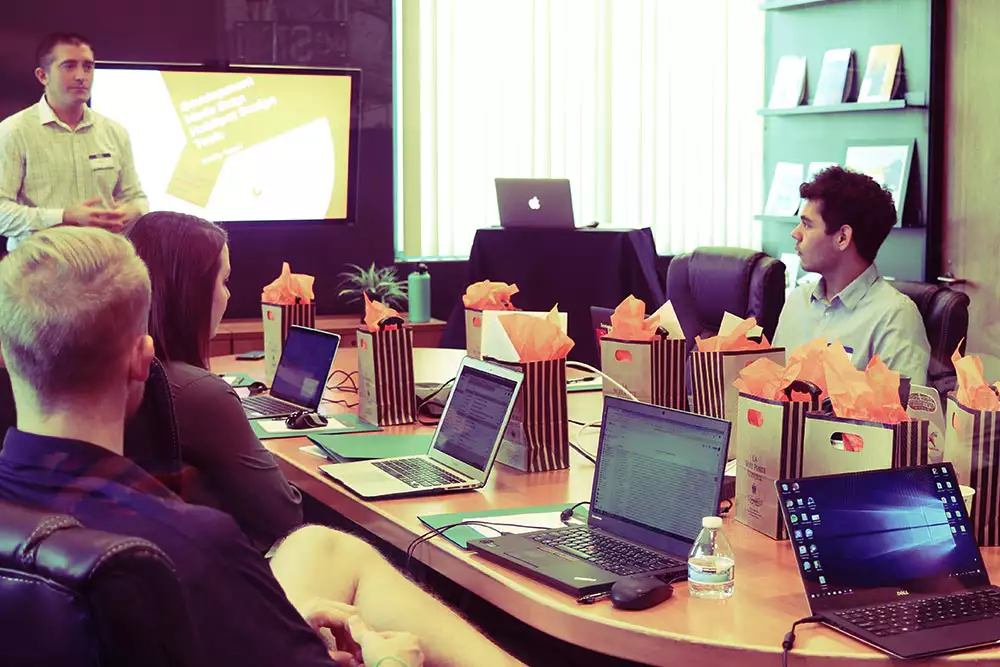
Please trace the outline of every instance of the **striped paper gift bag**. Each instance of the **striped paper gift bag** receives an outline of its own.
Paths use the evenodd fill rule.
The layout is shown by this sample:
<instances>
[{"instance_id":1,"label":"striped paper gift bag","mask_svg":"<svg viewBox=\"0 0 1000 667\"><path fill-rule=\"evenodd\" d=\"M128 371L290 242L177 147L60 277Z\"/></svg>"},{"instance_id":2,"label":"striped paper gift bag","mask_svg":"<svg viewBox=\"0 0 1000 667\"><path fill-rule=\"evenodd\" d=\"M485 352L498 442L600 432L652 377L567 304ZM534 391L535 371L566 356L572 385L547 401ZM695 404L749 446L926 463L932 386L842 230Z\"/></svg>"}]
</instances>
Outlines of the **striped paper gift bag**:
<instances>
[{"instance_id":1,"label":"striped paper gift bag","mask_svg":"<svg viewBox=\"0 0 1000 667\"><path fill-rule=\"evenodd\" d=\"M976 492L972 500L971 517L976 539L980 546L1000 546L1000 412L967 408L956 400L955 396L949 396L946 421L946 431L944 447L944 460L952 463L959 483L974 488Z\"/></svg>"},{"instance_id":2,"label":"striped paper gift bag","mask_svg":"<svg viewBox=\"0 0 1000 667\"><path fill-rule=\"evenodd\" d=\"M841 418L831 414L815 412L806 415L805 434L805 449L802 474L808 476L849 473L929 464L929 421L916 419L895 424Z\"/></svg>"},{"instance_id":3,"label":"striped paper gift bag","mask_svg":"<svg viewBox=\"0 0 1000 667\"><path fill-rule=\"evenodd\" d=\"M413 334L410 328L394 324L387 326L383 323L384 328L376 332L371 332L361 326L357 329L359 378L358 383L358 413L361 419L379 426L389 426L413 423L416 419L416 396L413 365Z\"/></svg>"},{"instance_id":4,"label":"striped paper gift bag","mask_svg":"<svg viewBox=\"0 0 1000 667\"><path fill-rule=\"evenodd\" d=\"M566 359L521 363L507 363L486 359L492 363L521 371L525 376L509 422L496 460L524 472L536 472L569 468L569 444L566 375Z\"/></svg>"},{"instance_id":5,"label":"striped paper gift bag","mask_svg":"<svg viewBox=\"0 0 1000 667\"><path fill-rule=\"evenodd\" d=\"M684 339L657 338L650 341L625 341L602 335L600 339L601 365L603 372L621 384L639 400L661 406L681 410L688 410L685 377L686 343ZM603 388L604 394L625 398L620 389L605 379Z\"/></svg>"},{"instance_id":6,"label":"striped paper gift bag","mask_svg":"<svg viewBox=\"0 0 1000 667\"><path fill-rule=\"evenodd\" d=\"M282 304L262 303L262 314L265 360L265 384L271 385L283 348L290 327L294 325L311 328L315 328L316 311L315 302L308 303Z\"/></svg>"}]
</instances>

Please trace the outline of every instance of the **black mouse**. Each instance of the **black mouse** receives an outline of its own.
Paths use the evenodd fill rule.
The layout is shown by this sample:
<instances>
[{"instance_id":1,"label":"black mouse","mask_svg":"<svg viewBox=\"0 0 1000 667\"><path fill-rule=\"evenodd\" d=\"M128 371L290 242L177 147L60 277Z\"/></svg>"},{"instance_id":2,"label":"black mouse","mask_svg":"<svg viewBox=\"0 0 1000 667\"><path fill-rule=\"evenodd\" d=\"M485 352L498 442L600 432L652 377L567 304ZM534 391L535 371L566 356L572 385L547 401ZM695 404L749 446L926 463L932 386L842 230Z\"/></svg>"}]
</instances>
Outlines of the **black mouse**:
<instances>
[{"instance_id":1,"label":"black mouse","mask_svg":"<svg viewBox=\"0 0 1000 667\"><path fill-rule=\"evenodd\" d=\"M320 414L312 412L306 412L296 412L290 415L286 420L287 426L291 429L306 429L317 428L328 425L328 421L326 417Z\"/></svg>"},{"instance_id":2,"label":"black mouse","mask_svg":"<svg viewBox=\"0 0 1000 667\"><path fill-rule=\"evenodd\" d=\"M614 608L629 610L643 610L657 605L671 597L673 592L673 586L655 577L647 576L632 576L617 580L610 589L610 598Z\"/></svg>"}]
</instances>

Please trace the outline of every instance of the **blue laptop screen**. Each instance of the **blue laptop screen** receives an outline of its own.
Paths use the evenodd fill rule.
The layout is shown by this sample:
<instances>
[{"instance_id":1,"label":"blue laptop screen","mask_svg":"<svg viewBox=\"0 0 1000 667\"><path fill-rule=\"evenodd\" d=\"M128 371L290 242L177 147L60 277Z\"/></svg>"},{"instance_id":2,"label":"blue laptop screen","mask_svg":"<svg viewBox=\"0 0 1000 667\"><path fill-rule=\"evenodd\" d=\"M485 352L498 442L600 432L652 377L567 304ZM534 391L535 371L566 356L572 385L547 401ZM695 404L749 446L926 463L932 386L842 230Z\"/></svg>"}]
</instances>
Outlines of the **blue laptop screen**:
<instances>
[{"instance_id":1,"label":"blue laptop screen","mask_svg":"<svg viewBox=\"0 0 1000 667\"><path fill-rule=\"evenodd\" d=\"M515 380L465 365L461 370L440 423L433 445L434 449L463 462L481 471L489 465L493 449L502 434L509 405L513 400L517 384Z\"/></svg>"},{"instance_id":2,"label":"blue laptop screen","mask_svg":"<svg viewBox=\"0 0 1000 667\"><path fill-rule=\"evenodd\" d=\"M954 591L989 582L951 465L941 465L779 481L777 487L791 542L810 602L815 607L845 607L888 600L911 593L934 593Z\"/></svg>"},{"instance_id":3,"label":"blue laptop screen","mask_svg":"<svg viewBox=\"0 0 1000 667\"><path fill-rule=\"evenodd\" d=\"M271 388L272 395L283 400L315 410L319 406L325 387L328 374L339 344L339 335L300 327L290 327Z\"/></svg>"}]
</instances>

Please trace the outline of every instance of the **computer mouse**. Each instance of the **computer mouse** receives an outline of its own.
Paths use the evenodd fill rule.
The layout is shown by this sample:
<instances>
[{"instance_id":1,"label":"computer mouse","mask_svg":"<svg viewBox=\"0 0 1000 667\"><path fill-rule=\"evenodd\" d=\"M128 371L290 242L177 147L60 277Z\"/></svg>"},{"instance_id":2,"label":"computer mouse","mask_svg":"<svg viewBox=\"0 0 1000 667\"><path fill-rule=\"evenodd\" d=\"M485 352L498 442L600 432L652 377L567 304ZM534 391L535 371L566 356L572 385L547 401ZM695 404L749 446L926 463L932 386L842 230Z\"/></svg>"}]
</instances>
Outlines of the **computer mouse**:
<instances>
[{"instance_id":1,"label":"computer mouse","mask_svg":"<svg viewBox=\"0 0 1000 667\"><path fill-rule=\"evenodd\" d=\"M328 421L326 417L320 414L312 412L296 412L289 416L286 421L287 426L291 429L306 429L317 428L328 425Z\"/></svg>"},{"instance_id":2,"label":"computer mouse","mask_svg":"<svg viewBox=\"0 0 1000 667\"><path fill-rule=\"evenodd\" d=\"M647 576L632 576L617 580L610 589L610 598L614 608L628 610L643 610L657 605L671 597L673 592L673 586L655 577Z\"/></svg>"}]
</instances>

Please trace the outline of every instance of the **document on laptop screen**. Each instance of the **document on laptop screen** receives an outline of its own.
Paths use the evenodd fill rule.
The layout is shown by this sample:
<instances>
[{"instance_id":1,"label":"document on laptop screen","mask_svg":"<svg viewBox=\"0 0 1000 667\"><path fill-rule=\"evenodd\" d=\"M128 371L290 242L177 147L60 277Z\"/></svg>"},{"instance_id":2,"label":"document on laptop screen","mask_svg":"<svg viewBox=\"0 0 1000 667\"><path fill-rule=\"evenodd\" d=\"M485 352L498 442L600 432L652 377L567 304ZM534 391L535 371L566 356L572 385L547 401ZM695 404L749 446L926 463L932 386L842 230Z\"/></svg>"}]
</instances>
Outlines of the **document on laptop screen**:
<instances>
[{"instance_id":1,"label":"document on laptop screen","mask_svg":"<svg viewBox=\"0 0 1000 667\"><path fill-rule=\"evenodd\" d=\"M725 456L726 433L628 410L608 407L605 421L595 497L595 509L604 514L688 541L697 538L703 516L715 514L720 480L720 459Z\"/></svg>"},{"instance_id":2,"label":"document on laptop screen","mask_svg":"<svg viewBox=\"0 0 1000 667\"><path fill-rule=\"evenodd\" d=\"M443 415L433 448L480 470L484 470L489 462L490 456L504 424L504 420L516 386L516 381L465 366L457 380L446 411Z\"/></svg>"}]
</instances>

